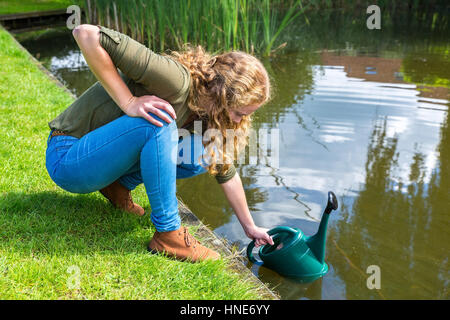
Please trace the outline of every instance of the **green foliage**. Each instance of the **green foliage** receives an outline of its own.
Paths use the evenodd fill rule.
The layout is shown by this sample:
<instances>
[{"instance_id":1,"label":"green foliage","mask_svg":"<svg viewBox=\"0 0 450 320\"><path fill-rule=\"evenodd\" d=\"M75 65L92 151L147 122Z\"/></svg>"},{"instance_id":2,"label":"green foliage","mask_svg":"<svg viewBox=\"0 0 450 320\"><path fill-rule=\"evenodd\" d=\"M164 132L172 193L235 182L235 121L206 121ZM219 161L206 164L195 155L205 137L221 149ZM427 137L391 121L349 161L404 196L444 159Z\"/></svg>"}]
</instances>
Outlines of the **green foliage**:
<instances>
[{"instance_id":1,"label":"green foliage","mask_svg":"<svg viewBox=\"0 0 450 320\"><path fill-rule=\"evenodd\" d=\"M130 31L132 36L144 42L150 47L163 51L167 48L174 49L180 49L185 43L200 44L210 51L244 50L250 52L256 52L266 55L270 55L279 35L283 30L303 13L302 0L292 0L288 1L276 0L221 0L215 1L193 0L188 1L184 0L161 1L155 0L117 0L113 2L120 14L120 18L115 21L110 9L111 1L105 0L91 0L85 2L85 9L88 13L86 17L93 17L88 23L98 23L115 28L119 27L119 31L124 32ZM97 17L93 16L94 11L97 12Z\"/></svg>"}]
</instances>

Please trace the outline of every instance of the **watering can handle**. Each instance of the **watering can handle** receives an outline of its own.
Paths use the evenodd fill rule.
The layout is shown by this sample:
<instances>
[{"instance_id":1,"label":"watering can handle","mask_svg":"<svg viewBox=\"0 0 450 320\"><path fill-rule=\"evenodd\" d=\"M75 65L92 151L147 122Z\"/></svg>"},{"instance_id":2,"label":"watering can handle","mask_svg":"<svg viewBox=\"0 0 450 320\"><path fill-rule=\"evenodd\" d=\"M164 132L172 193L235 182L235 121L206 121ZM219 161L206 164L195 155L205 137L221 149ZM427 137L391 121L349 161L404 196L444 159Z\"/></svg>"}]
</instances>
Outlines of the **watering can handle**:
<instances>
[{"instance_id":1,"label":"watering can handle","mask_svg":"<svg viewBox=\"0 0 450 320\"><path fill-rule=\"evenodd\" d=\"M273 235L279 233L287 232L288 233L296 234L298 231L290 227L283 226L279 226L272 229L267 232L269 235ZM254 240L249 243L249 244L247 248L247 256L249 260L253 263L257 263L262 264L262 262L258 262L253 255L253 249L255 245L255 244Z\"/></svg>"}]
</instances>

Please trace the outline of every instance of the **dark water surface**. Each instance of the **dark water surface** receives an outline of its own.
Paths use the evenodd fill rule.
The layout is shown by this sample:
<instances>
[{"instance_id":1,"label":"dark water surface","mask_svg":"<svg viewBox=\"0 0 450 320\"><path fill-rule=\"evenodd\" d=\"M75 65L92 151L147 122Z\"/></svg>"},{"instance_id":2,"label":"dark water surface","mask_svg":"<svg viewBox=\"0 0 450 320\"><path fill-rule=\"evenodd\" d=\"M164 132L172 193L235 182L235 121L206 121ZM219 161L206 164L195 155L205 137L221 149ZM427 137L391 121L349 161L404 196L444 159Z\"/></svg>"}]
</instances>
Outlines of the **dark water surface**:
<instances>
[{"instance_id":1,"label":"dark water surface","mask_svg":"<svg viewBox=\"0 0 450 320\"><path fill-rule=\"evenodd\" d=\"M307 235L315 233L326 202L327 192L332 189L337 196L341 207L331 215L328 232L326 260L330 270L324 278L309 284L302 284L284 278L265 268L248 264L253 272L278 291L283 299L449 299L449 274L450 136L449 101L450 63L448 38L414 32L404 32L399 36L391 32L373 34L361 27L357 35L316 38L316 48L300 45L264 62L273 79L275 90L274 101L255 112L254 129L279 130L279 163L276 168L265 163L238 166L252 214L257 225L268 228L283 225L301 228ZM191 179L178 181L179 195L195 214L218 234L243 249L249 242L215 180L205 174ZM18 35L19 40L70 88L78 96L95 81L69 32L63 31L32 36ZM368 289L368 266L378 266L381 273L381 289Z\"/></svg>"}]
</instances>

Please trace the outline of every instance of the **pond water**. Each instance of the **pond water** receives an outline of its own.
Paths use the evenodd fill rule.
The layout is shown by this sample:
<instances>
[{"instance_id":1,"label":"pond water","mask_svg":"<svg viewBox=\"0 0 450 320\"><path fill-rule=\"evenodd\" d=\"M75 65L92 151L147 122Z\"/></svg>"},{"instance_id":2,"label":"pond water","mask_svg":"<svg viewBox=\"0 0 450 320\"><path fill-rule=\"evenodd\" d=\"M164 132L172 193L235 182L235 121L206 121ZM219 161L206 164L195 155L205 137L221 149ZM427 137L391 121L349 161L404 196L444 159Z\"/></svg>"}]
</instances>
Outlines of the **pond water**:
<instances>
[{"instance_id":1,"label":"pond water","mask_svg":"<svg viewBox=\"0 0 450 320\"><path fill-rule=\"evenodd\" d=\"M401 33L372 31L360 27L358 32L345 34L333 32L323 37L316 28L314 47L309 40L270 59L263 59L275 86L274 99L254 114L255 130L266 129L270 135L278 131L279 161L277 167L265 162L238 166L252 214L257 225L268 228L283 225L300 228L308 235L315 233L330 190L338 196L339 209L331 214L328 230L326 260L330 271L321 279L309 284L302 284L282 277L264 267L247 265L259 278L280 293L282 299L448 299L449 277L450 134L449 103L450 64L448 37L408 30ZM243 250L249 242L215 180L205 174L191 179L178 181L179 195L195 214L218 234ZM23 45L78 96L95 81L69 32L59 31L36 37L18 36ZM369 289L370 266L380 267L380 288Z\"/></svg>"}]
</instances>

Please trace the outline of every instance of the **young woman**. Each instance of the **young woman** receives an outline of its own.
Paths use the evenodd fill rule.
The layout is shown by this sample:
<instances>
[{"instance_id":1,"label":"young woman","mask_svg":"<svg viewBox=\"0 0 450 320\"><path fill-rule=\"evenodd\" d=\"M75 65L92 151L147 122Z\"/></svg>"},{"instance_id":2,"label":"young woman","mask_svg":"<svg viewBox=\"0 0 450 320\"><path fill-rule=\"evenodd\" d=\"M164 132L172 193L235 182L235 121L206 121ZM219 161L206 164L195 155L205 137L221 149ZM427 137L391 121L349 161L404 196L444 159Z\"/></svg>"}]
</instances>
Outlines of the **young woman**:
<instances>
[{"instance_id":1,"label":"young woman","mask_svg":"<svg viewBox=\"0 0 450 320\"><path fill-rule=\"evenodd\" d=\"M268 75L262 64L254 57L242 52L230 52L212 57L200 47L182 52L173 52L170 56L157 54L124 34L104 27L84 24L74 29L73 34L88 64L98 81L49 124L51 130L47 141L46 164L49 175L56 184L69 192L84 193L99 191L116 207L138 215L144 215L144 209L132 201L131 191L143 182L152 209L151 220L157 229L147 248L154 253L163 252L178 259L195 261L220 258L218 253L202 245L181 225L176 198L176 179L191 177L207 171L216 177L248 237L255 240L257 246L273 242L265 229L256 226L249 211L241 181L232 163L234 152L224 152L217 139L204 139L196 124L200 123L203 130L212 129L219 133L225 145L229 128L237 130L241 133L230 139L239 151L246 143L246 136L250 123L250 115L270 99L270 84ZM184 153L182 162L175 160L177 152ZM183 128L188 134L180 134Z\"/></svg>"}]
</instances>

